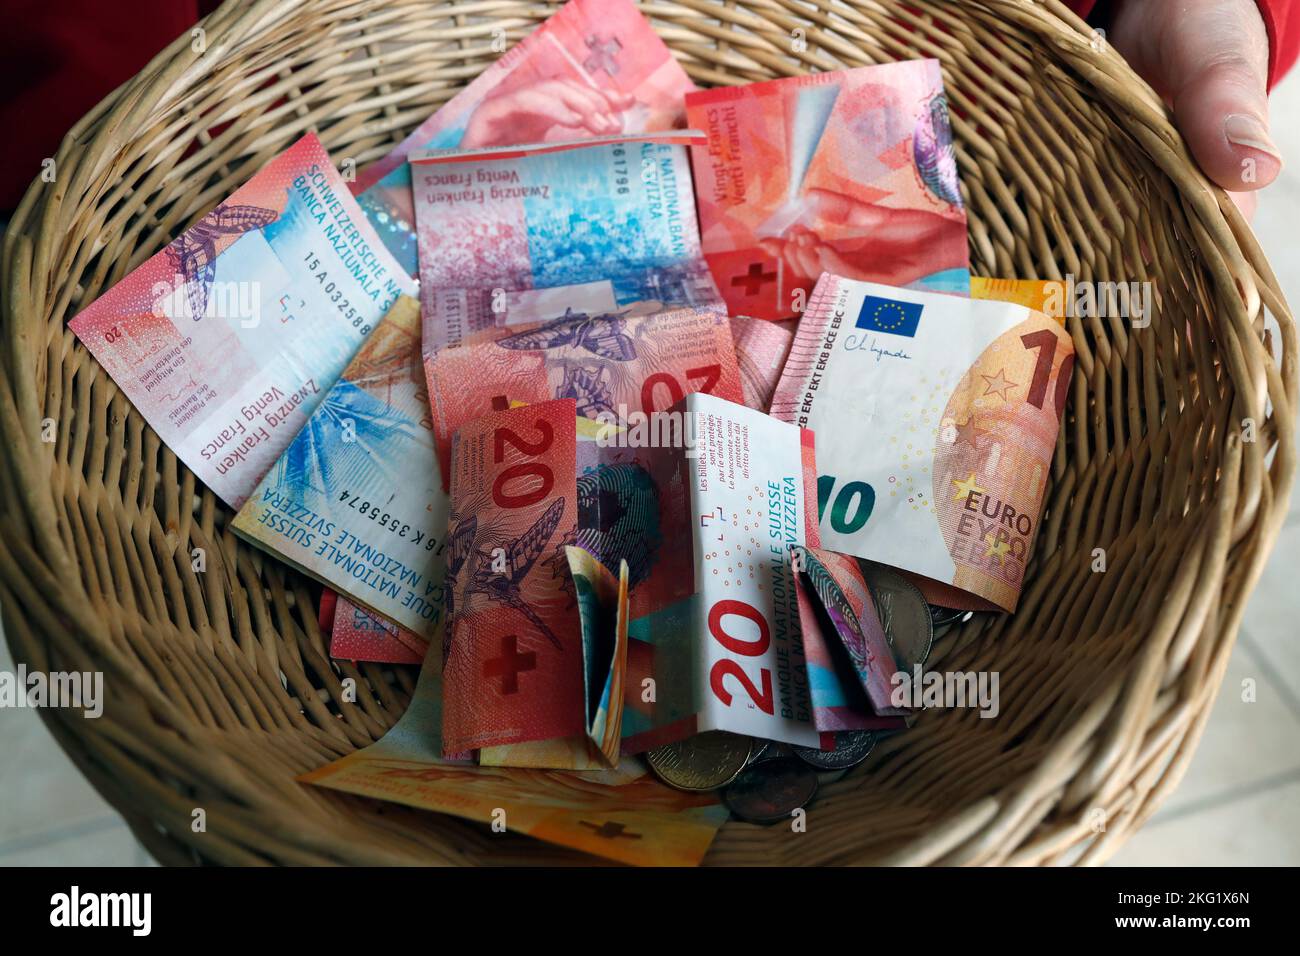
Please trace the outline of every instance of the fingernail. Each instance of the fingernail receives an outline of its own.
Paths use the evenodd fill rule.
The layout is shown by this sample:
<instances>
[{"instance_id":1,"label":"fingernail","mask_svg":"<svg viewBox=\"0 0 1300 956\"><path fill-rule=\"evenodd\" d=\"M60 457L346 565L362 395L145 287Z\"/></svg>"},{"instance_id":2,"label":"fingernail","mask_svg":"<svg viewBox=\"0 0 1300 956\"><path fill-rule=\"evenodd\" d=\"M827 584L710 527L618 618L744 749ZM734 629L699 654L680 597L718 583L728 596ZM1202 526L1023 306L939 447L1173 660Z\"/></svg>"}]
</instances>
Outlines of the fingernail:
<instances>
[{"instance_id":1,"label":"fingernail","mask_svg":"<svg viewBox=\"0 0 1300 956\"><path fill-rule=\"evenodd\" d=\"M1224 133L1230 143L1264 152L1275 158L1280 162L1282 158L1280 151L1270 137L1264 124L1256 117L1246 114L1230 114L1224 120Z\"/></svg>"}]
</instances>

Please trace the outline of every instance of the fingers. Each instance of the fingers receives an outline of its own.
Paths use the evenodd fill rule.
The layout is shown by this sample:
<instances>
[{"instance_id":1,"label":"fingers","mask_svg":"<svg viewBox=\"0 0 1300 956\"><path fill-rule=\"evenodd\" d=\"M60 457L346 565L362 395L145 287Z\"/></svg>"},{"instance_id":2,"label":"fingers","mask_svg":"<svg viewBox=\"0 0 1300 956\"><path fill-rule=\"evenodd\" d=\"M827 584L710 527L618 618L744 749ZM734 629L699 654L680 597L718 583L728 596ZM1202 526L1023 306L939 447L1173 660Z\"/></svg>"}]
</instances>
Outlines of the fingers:
<instances>
[{"instance_id":1,"label":"fingers","mask_svg":"<svg viewBox=\"0 0 1300 956\"><path fill-rule=\"evenodd\" d=\"M1172 102L1176 122L1198 163L1210 178L1228 190L1256 190L1274 180L1283 165L1281 155L1269 136L1267 95L1268 43L1265 27L1254 0L1146 0L1124 3L1116 17L1113 34L1114 44L1159 93Z\"/></svg>"}]
</instances>

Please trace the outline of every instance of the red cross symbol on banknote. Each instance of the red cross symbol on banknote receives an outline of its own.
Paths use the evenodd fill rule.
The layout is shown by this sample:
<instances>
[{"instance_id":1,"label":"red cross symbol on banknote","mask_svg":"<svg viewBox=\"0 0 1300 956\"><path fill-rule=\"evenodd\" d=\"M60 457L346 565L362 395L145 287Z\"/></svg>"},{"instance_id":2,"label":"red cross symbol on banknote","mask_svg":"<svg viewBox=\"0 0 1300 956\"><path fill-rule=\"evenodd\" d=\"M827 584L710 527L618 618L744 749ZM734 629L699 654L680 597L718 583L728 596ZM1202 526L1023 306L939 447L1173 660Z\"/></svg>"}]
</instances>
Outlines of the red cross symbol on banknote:
<instances>
[{"instance_id":1,"label":"red cross symbol on banknote","mask_svg":"<svg viewBox=\"0 0 1300 956\"><path fill-rule=\"evenodd\" d=\"M777 276L775 272L764 272L761 263L751 263L746 275L736 276L731 279L731 285L743 287L747 296L757 295L765 284L776 281Z\"/></svg>"},{"instance_id":2,"label":"red cross symbol on banknote","mask_svg":"<svg viewBox=\"0 0 1300 956\"><path fill-rule=\"evenodd\" d=\"M581 825L592 830L594 835L607 839L641 839L642 835L626 830L625 824L607 821L599 825L586 821L580 821Z\"/></svg>"},{"instance_id":3,"label":"red cross symbol on banknote","mask_svg":"<svg viewBox=\"0 0 1300 956\"><path fill-rule=\"evenodd\" d=\"M598 70L603 70L611 77L616 76L619 70L617 55L621 50L621 42L615 37L601 38L595 34L586 38L585 42L591 52L589 56L583 64L588 73L594 75Z\"/></svg>"},{"instance_id":4,"label":"red cross symbol on banknote","mask_svg":"<svg viewBox=\"0 0 1300 956\"><path fill-rule=\"evenodd\" d=\"M517 637L513 635L504 635L501 640L501 656L485 661L483 674L487 677L501 677L500 694L513 694L518 692L518 677L520 673L536 669L536 656L533 652L518 653Z\"/></svg>"}]
</instances>

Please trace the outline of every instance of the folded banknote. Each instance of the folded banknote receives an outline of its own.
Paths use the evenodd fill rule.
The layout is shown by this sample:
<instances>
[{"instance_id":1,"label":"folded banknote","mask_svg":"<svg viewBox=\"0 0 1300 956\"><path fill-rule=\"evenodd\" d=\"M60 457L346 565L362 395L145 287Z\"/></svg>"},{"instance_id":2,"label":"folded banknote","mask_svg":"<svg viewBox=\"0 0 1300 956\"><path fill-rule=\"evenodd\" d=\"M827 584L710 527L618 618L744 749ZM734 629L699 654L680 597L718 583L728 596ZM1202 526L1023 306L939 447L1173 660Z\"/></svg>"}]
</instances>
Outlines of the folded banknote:
<instances>
[{"instance_id":1,"label":"folded banknote","mask_svg":"<svg viewBox=\"0 0 1300 956\"><path fill-rule=\"evenodd\" d=\"M225 502L237 508L293 439L361 344L400 295L415 295L415 284L379 241L315 135L309 134L260 170L245 185L76 316L69 325L174 453Z\"/></svg>"},{"instance_id":2,"label":"folded banknote","mask_svg":"<svg viewBox=\"0 0 1300 956\"><path fill-rule=\"evenodd\" d=\"M236 515L231 525L237 535L277 556L367 608L427 639L443 624L443 582L448 505L435 455L427 392L420 356L420 315L415 299L403 296L394 304Z\"/></svg>"},{"instance_id":3,"label":"folded banknote","mask_svg":"<svg viewBox=\"0 0 1300 956\"><path fill-rule=\"evenodd\" d=\"M421 665L430 646L427 639L376 615L326 587L322 592L318 612L318 622L329 643L330 657L339 659L409 665Z\"/></svg>"},{"instance_id":4,"label":"folded banknote","mask_svg":"<svg viewBox=\"0 0 1300 956\"><path fill-rule=\"evenodd\" d=\"M584 564L578 542L577 440L579 421L573 400L558 400L490 412L457 431L451 459L451 506L447 553L447 630L444 642L444 753L481 749L481 762L583 769L617 762L626 660L627 571L620 569L614 618L606 621L579 598L584 577L598 594L611 590L600 578L611 573L595 560Z\"/></svg>"},{"instance_id":5,"label":"folded banknote","mask_svg":"<svg viewBox=\"0 0 1300 956\"><path fill-rule=\"evenodd\" d=\"M964 294L969 286L966 223L939 64L928 58L693 92L686 99L689 125L708 133L708 146L692 149L704 251L731 313L766 319L789 319L800 314L812 287L823 271L858 279Z\"/></svg>"},{"instance_id":6,"label":"folded banknote","mask_svg":"<svg viewBox=\"0 0 1300 956\"><path fill-rule=\"evenodd\" d=\"M1022 305L895 288L826 274L818 283L799 328L770 410L778 419L814 429L818 438L818 498L822 544L827 548L885 563L928 579L927 599L950 608L1015 610L1038 517L1073 365L1074 345L1059 323Z\"/></svg>"},{"instance_id":7,"label":"folded banknote","mask_svg":"<svg viewBox=\"0 0 1300 956\"><path fill-rule=\"evenodd\" d=\"M765 321L743 316L731 316L730 323L746 406L766 412L786 361L795 333L796 321Z\"/></svg>"},{"instance_id":8,"label":"folded banknote","mask_svg":"<svg viewBox=\"0 0 1300 956\"><path fill-rule=\"evenodd\" d=\"M669 129L683 125L683 96L695 88L666 46L631 0L570 0L416 129L385 158L362 170L353 187L365 212L392 253L412 276L417 272L417 243L408 156L416 150L500 146Z\"/></svg>"},{"instance_id":9,"label":"folded banknote","mask_svg":"<svg viewBox=\"0 0 1300 956\"><path fill-rule=\"evenodd\" d=\"M511 403L567 398L575 400L578 415L588 419L625 417L630 412L646 414L668 408L688 393L700 391L738 402L743 396L734 347L726 317L712 309L686 308L647 314L574 315L562 320L481 334L470 343L425 353L424 359L436 439L445 474L450 455L451 437L463 424Z\"/></svg>"},{"instance_id":10,"label":"folded banknote","mask_svg":"<svg viewBox=\"0 0 1300 956\"><path fill-rule=\"evenodd\" d=\"M658 418L656 439L671 431L659 423L676 413L682 415L682 443L638 440L635 431L611 425L603 438L604 456L622 455L608 485L623 490L618 496L603 494L603 523L618 529L617 542L642 529L631 551L649 556L633 566L627 695L624 716L624 753L635 753L707 730L722 730L800 745L817 744L787 547L817 542L817 530L811 507L815 476L812 435L744 406L696 392ZM637 498L627 489L645 489Z\"/></svg>"},{"instance_id":11,"label":"folded banknote","mask_svg":"<svg viewBox=\"0 0 1300 956\"><path fill-rule=\"evenodd\" d=\"M905 713L893 703L893 677L899 669L869 587L854 557L810 547L792 549L792 562L816 728L822 732L879 729L897 725L879 718L900 718Z\"/></svg>"},{"instance_id":12,"label":"folded banknote","mask_svg":"<svg viewBox=\"0 0 1300 956\"><path fill-rule=\"evenodd\" d=\"M718 292L701 257L686 143L700 141L701 134L678 131L506 148L415 153L410 157L419 234L426 353L465 341L477 329L580 313L602 313L647 300L689 305L720 304Z\"/></svg>"},{"instance_id":13,"label":"folded banknote","mask_svg":"<svg viewBox=\"0 0 1300 956\"><path fill-rule=\"evenodd\" d=\"M298 778L314 785L460 817L488 828L499 822L509 830L611 860L636 865L691 866L699 863L729 814L713 794L686 793L664 786L637 761L625 760L612 770L578 773L452 765L441 756L442 723L441 652L436 649L427 658L409 708L396 725L379 742Z\"/></svg>"}]
</instances>

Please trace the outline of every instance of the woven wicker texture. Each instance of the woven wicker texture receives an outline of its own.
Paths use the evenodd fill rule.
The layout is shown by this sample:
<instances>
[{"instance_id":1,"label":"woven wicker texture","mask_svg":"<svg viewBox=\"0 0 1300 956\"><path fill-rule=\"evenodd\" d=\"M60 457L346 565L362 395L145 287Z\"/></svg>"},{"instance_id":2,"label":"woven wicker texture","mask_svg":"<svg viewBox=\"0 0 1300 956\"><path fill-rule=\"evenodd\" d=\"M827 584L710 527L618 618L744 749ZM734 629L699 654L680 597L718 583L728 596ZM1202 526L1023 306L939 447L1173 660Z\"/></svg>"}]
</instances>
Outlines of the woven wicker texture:
<instances>
[{"instance_id":1,"label":"woven wicker texture","mask_svg":"<svg viewBox=\"0 0 1300 956\"><path fill-rule=\"evenodd\" d=\"M910 732L882 741L866 764L819 795L805 834L732 822L718 835L708 862L1093 863L1105 860L1178 782L1206 722L1248 596L1283 518L1295 463L1296 337L1276 280L1235 207L1199 174L1157 97L1085 26L1055 1L681 0L642 5L697 83L726 84L925 55L942 60L968 208L973 271L983 275L1154 282L1160 306L1149 329L1118 319L1069 319L1079 362L1020 611L974 621L937 644L932 667L1000 672L1001 716L982 721L973 710L926 712ZM64 323L306 131L316 129L336 160L373 161L491 62L494 28L516 41L557 5L515 0L262 0L227 4L203 22L205 53L183 36L68 133L56 158L56 180L31 187L5 236L0 364L0 604L15 659L32 668L105 671L105 716L46 710L43 717L77 764L162 862L260 863L511 862L589 859L477 824L301 786L292 777L379 738L401 713L414 684L410 669L331 662L314 617L316 587L232 536L228 512L168 451ZM357 678L358 701L339 703L344 677ZM191 549L207 549L206 572L191 571ZM206 833L191 830L193 809L206 810ZM1093 572L1094 548L1105 548L1107 570ZM1265 335L1265 307L1282 331Z\"/></svg>"}]
</instances>

